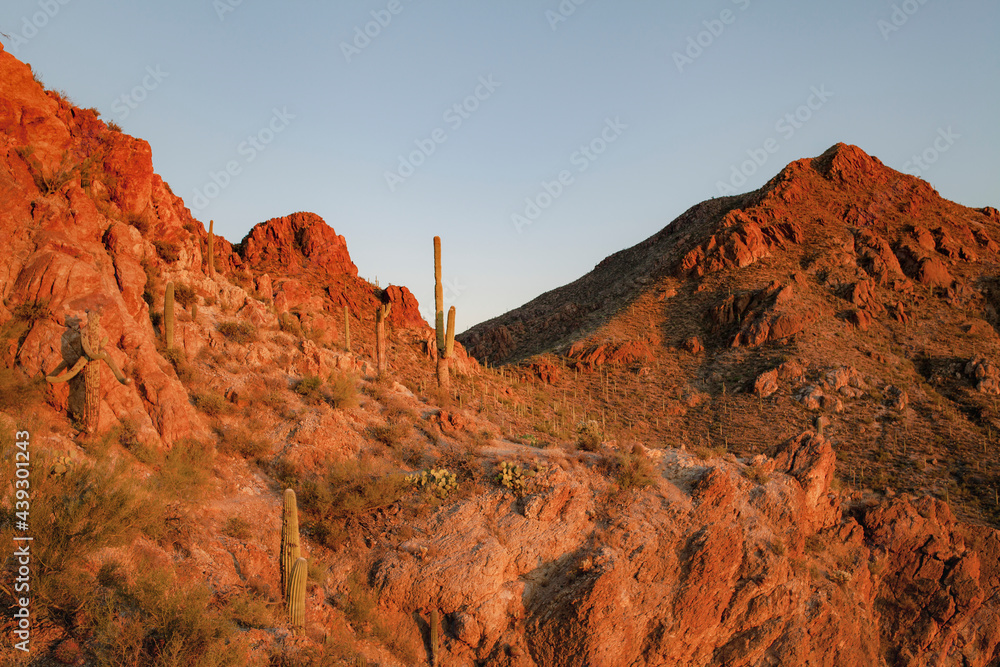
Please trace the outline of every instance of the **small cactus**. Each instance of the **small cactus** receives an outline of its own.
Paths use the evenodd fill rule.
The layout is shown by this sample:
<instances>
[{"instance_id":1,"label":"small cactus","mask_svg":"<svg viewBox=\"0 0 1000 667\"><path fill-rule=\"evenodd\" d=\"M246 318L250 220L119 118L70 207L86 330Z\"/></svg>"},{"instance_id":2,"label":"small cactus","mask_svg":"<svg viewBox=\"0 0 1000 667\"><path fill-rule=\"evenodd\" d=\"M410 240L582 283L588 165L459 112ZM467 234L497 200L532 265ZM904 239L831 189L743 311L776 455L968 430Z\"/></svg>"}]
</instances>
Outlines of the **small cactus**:
<instances>
[{"instance_id":1,"label":"small cactus","mask_svg":"<svg viewBox=\"0 0 1000 667\"><path fill-rule=\"evenodd\" d=\"M281 585L283 594L288 595L292 568L300 556L300 549L296 495L292 489L286 489L284 493L283 516L282 522L280 551Z\"/></svg>"},{"instance_id":2,"label":"small cactus","mask_svg":"<svg viewBox=\"0 0 1000 667\"><path fill-rule=\"evenodd\" d=\"M308 566L306 558L299 557L292 568L287 597L287 606L289 621L295 634L300 635L304 634L305 628L305 600Z\"/></svg>"},{"instance_id":3,"label":"small cactus","mask_svg":"<svg viewBox=\"0 0 1000 667\"><path fill-rule=\"evenodd\" d=\"M173 348L174 340L174 326L175 322L174 313L174 284L172 281L167 283L164 301L164 335L166 346L168 350Z\"/></svg>"},{"instance_id":4,"label":"small cactus","mask_svg":"<svg viewBox=\"0 0 1000 667\"><path fill-rule=\"evenodd\" d=\"M429 491L442 498L458 488L459 484L455 474L444 468L432 468L418 473L413 473L406 476L406 480L413 486Z\"/></svg>"}]
</instances>

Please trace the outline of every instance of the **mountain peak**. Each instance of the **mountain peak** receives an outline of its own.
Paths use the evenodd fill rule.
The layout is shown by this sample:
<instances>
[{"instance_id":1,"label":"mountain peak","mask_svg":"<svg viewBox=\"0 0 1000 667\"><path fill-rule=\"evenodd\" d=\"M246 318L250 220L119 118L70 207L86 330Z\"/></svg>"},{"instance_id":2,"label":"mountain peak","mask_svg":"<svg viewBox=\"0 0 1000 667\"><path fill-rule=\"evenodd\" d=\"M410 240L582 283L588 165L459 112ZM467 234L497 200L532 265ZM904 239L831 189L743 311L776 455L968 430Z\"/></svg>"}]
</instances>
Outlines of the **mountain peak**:
<instances>
[{"instance_id":1,"label":"mountain peak","mask_svg":"<svg viewBox=\"0 0 1000 667\"><path fill-rule=\"evenodd\" d=\"M349 256L345 236L339 235L319 216L310 212L298 212L287 216L273 218L254 226L239 245L240 256L256 269L263 271L278 270L287 274L314 271L331 275L349 275L356 278L359 271Z\"/></svg>"}]
</instances>

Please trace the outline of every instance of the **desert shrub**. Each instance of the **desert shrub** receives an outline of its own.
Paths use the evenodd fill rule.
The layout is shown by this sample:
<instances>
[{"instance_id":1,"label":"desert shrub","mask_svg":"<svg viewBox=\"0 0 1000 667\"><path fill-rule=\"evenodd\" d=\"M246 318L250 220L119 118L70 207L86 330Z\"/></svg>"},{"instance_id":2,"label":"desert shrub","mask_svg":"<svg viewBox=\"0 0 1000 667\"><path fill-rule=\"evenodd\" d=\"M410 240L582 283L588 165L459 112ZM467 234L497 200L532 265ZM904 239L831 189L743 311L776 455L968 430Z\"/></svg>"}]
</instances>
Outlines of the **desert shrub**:
<instances>
[{"instance_id":1,"label":"desert shrub","mask_svg":"<svg viewBox=\"0 0 1000 667\"><path fill-rule=\"evenodd\" d=\"M343 536L343 527L347 522L392 504L400 499L406 492L408 485L403 475L396 473L383 473L373 468L371 464L363 461L348 460L332 464L323 477L303 480L299 494L299 505L320 524L333 524L327 527L326 545L334 547Z\"/></svg>"},{"instance_id":2,"label":"desert shrub","mask_svg":"<svg viewBox=\"0 0 1000 667\"><path fill-rule=\"evenodd\" d=\"M279 416L287 414L289 406L288 402L282 392L275 389L271 389L261 393L257 400L261 404L269 408Z\"/></svg>"},{"instance_id":3,"label":"desert shrub","mask_svg":"<svg viewBox=\"0 0 1000 667\"><path fill-rule=\"evenodd\" d=\"M297 337L302 337L303 333L301 325L298 318L288 313L283 313L279 318L279 327L281 331Z\"/></svg>"},{"instance_id":4,"label":"desert shrub","mask_svg":"<svg viewBox=\"0 0 1000 667\"><path fill-rule=\"evenodd\" d=\"M745 476L750 480L759 485L767 484L769 476L764 466L758 465L752 465L744 471Z\"/></svg>"},{"instance_id":5,"label":"desert shrub","mask_svg":"<svg viewBox=\"0 0 1000 667\"><path fill-rule=\"evenodd\" d=\"M13 314L14 318L19 321L31 324L37 321L50 317L52 313L48 306L49 300L40 300L28 303L28 302L20 304L14 309Z\"/></svg>"},{"instance_id":6,"label":"desert shrub","mask_svg":"<svg viewBox=\"0 0 1000 667\"><path fill-rule=\"evenodd\" d=\"M94 589L94 579L87 569L86 560L101 549L120 547L129 544L142 532L156 532L162 522L162 513L144 484L132 476L125 461L94 464L79 460L66 465L44 457L33 456L33 473L31 479L31 532L34 539L32 543L32 600L34 622L50 623L71 631L76 622L75 610L90 604ZM0 536L10 543L14 507L0 522ZM14 560L7 560L8 567L13 566Z\"/></svg>"},{"instance_id":7,"label":"desert shrub","mask_svg":"<svg viewBox=\"0 0 1000 667\"><path fill-rule=\"evenodd\" d=\"M305 376L296 383L293 389L295 393L307 400L314 401L319 400L323 384L322 379L316 376Z\"/></svg>"},{"instance_id":8,"label":"desert shrub","mask_svg":"<svg viewBox=\"0 0 1000 667\"><path fill-rule=\"evenodd\" d=\"M603 441L603 435L601 432L599 424L596 420L588 420L579 424L577 428L578 439L577 444L579 448L585 451L598 451Z\"/></svg>"},{"instance_id":9,"label":"desert shrub","mask_svg":"<svg viewBox=\"0 0 1000 667\"><path fill-rule=\"evenodd\" d=\"M243 590L228 601L225 610L227 616L241 627L248 628L268 629L276 626L279 622L275 617L274 608L268 605L267 600Z\"/></svg>"},{"instance_id":10,"label":"desert shrub","mask_svg":"<svg viewBox=\"0 0 1000 667\"><path fill-rule=\"evenodd\" d=\"M128 418L124 418L120 422L116 430L119 444L126 449L130 450L142 444L139 438L139 425L134 419Z\"/></svg>"},{"instance_id":11,"label":"desert shrub","mask_svg":"<svg viewBox=\"0 0 1000 667\"><path fill-rule=\"evenodd\" d=\"M248 322L238 321L227 321L218 324L218 331L228 339L239 344L245 344L256 341L258 337L257 329L254 325Z\"/></svg>"},{"instance_id":12,"label":"desert shrub","mask_svg":"<svg viewBox=\"0 0 1000 667\"><path fill-rule=\"evenodd\" d=\"M122 128L116 122L112 121L107 124L108 129L113 132L122 133Z\"/></svg>"},{"instance_id":13,"label":"desert shrub","mask_svg":"<svg viewBox=\"0 0 1000 667\"><path fill-rule=\"evenodd\" d=\"M176 262L180 256L180 249L178 244L171 242L160 240L154 240L153 245L158 255L165 261L169 263Z\"/></svg>"},{"instance_id":14,"label":"desert shrub","mask_svg":"<svg viewBox=\"0 0 1000 667\"><path fill-rule=\"evenodd\" d=\"M147 235L150 229L150 223L147 217L143 213L128 212L125 217L125 222L131 226L136 228L143 236Z\"/></svg>"},{"instance_id":15,"label":"desert shrub","mask_svg":"<svg viewBox=\"0 0 1000 667\"><path fill-rule=\"evenodd\" d=\"M195 301L196 297L195 291L187 283L175 283L174 294L175 301L183 307L188 308Z\"/></svg>"},{"instance_id":16,"label":"desert shrub","mask_svg":"<svg viewBox=\"0 0 1000 667\"><path fill-rule=\"evenodd\" d=\"M154 469L157 473L149 480L151 488L163 499L176 500L196 500L200 498L210 477L210 472L214 463L214 450L195 439L184 439L175 443L169 451L165 453L150 446L140 445L131 450L137 459Z\"/></svg>"},{"instance_id":17,"label":"desert shrub","mask_svg":"<svg viewBox=\"0 0 1000 667\"><path fill-rule=\"evenodd\" d=\"M92 607L88 608L85 629L91 640L88 646L97 665L155 665L165 667L185 667L191 665L214 667L246 664L246 648L235 638L235 627L212 604L212 595L208 586L202 583L186 584L178 581L171 571L157 568L141 569L136 581L100 591Z\"/></svg>"},{"instance_id":18,"label":"desert shrub","mask_svg":"<svg viewBox=\"0 0 1000 667\"><path fill-rule=\"evenodd\" d=\"M246 519L237 516L233 516L228 518L223 529L224 534L235 539L246 540L250 538L252 534L252 526Z\"/></svg>"},{"instance_id":19,"label":"desert shrub","mask_svg":"<svg viewBox=\"0 0 1000 667\"><path fill-rule=\"evenodd\" d=\"M177 441L165 456L158 475L163 488L180 500L197 499L209 479L214 460L214 452L211 447L191 438Z\"/></svg>"},{"instance_id":20,"label":"desert shrub","mask_svg":"<svg viewBox=\"0 0 1000 667\"><path fill-rule=\"evenodd\" d=\"M334 371L329 378L327 386L327 390L324 394L324 399L333 407L337 409L350 409L358 406L359 402L356 381L352 376Z\"/></svg>"},{"instance_id":21,"label":"desert shrub","mask_svg":"<svg viewBox=\"0 0 1000 667\"><path fill-rule=\"evenodd\" d=\"M160 269L152 262L149 259L145 258L140 262L146 276L142 298L151 307L151 321L152 319L152 309L156 301L156 287L161 275ZM154 326L158 326L159 321L153 321Z\"/></svg>"},{"instance_id":22,"label":"desert shrub","mask_svg":"<svg viewBox=\"0 0 1000 667\"><path fill-rule=\"evenodd\" d=\"M224 429L221 434L220 449L223 453L238 455L244 458L255 459L262 456L271 450L271 443L266 439L258 436L252 431L244 426Z\"/></svg>"},{"instance_id":23,"label":"desert shrub","mask_svg":"<svg viewBox=\"0 0 1000 667\"><path fill-rule=\"evenodd\" d=\"M651 460L637 447L631 452L617 452L611 456L606 458L604 463L610 473L621 490L640 489L648 486L654 483L656 471Z\"/></svg>"},{"instance_id":24,"label":"desert shrub","mask_svg":"<svg viewBox=\"0 0 1000 667\"><path fill-rule=\"evenodd\" d=\"M402 419L398 418L390 417L385 424L375 424L368 427L367 432L370 437L377 441L394 448L399 447L412 432L412 425Z\"/></svg>"},{"instance_id":25,"label":"desert shrub","mask_svg":"<svg viewBox=\"0 0 1000 667\"><path fill-rule=\"evenodd\" d=\"M28 378L18 369L10 368L0 368L0 411L9 412L20 414L41 400L44 391L45 381L42 377Z\"/></svg>"},{"instance_id":26,"label":"desert shrub","mask_svg":"<svg viewBox=\"0 0 1000 667\"><path fill-rule=\"evenodd\" d=\"M191 395L191 401L195 406L207 415L212 416L218 416L228 411L229 405L225 398L217 392L211 390L207 390L202 392L193 392Z\"/></svg>"},{"instance_id":27,"label":"desert shrub","mask_svg":"<svg viewBox=\"0 0 1000 667\"><path fill-rule=\"evenodd\" d=\"M175 369L179 369L186 361L186 356L182 350L178 348L164 348L160 351L160 355L172 365Z\"/></svg>"}]
</instances>

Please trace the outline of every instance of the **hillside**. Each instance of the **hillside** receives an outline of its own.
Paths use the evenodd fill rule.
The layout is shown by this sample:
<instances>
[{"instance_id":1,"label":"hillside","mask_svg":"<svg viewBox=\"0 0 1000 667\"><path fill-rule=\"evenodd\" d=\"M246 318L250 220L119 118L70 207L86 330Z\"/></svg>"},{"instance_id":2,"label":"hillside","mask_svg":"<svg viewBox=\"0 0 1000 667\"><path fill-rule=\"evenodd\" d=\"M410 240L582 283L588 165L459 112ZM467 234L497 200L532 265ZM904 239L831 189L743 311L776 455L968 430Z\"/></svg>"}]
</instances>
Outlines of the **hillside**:
<instances>
[{"instance_id":1,"label":"hillside","mask_svg":"<svg viewBox=\"0 0 1000 667\"><path fill-rule=\"evenodd\" d=\"M700 204L648 241L605 260L590 276L469 333L463 341L487 368L456 345L450 389L437 387L435 336L405 286L379 287L359 278L345 239L316 214L300 212L259 223L237 244L210 234L153 170L150 147L36 82L29 67L0 49L0 283L0 450L9 482L0 487L0 540L31 537L29 566L8 549L0 589L4 636L3 665L446 665L551 666L995 665L1000 658L1000 563L992 396L1000 391L994 363L990 273L996 261L997 212L958 208L913 179L883 213L851 203L887 169L856 148L839 145L820 158L793 163L760 192ZM374 360L376 308L391 303L387 324L388 372L378 373ZM282 586L280 544L298 534L303 566ZM286 488L296 492L298 515L282 514Z\"/></svg>"},{"instance_id":2,"label":"hillside","mask_svg":"<svg viewBox=\"0 0 1000 667\"><path fill-rule=\"evenodd\" d=\"M644 440L722 446L742 454L760 452L823 419L826 434L838 441L838 473L853 484L914 493L931 492L954 503L965 518L994 525L1000 520L996 499L1000 470L997 466L998 386L997 286L1000 215L995 208L972 209L944 200L925 181L890 169L855 146L838 144L817 158L794 161L758 191L697 204L648 240L608 257L586 276L459 336L475 357L495 363L521 362L526 372L545 377L556 390L589 396L585 416L602 420L608 429Z\"/></svg>"}]
</instances>

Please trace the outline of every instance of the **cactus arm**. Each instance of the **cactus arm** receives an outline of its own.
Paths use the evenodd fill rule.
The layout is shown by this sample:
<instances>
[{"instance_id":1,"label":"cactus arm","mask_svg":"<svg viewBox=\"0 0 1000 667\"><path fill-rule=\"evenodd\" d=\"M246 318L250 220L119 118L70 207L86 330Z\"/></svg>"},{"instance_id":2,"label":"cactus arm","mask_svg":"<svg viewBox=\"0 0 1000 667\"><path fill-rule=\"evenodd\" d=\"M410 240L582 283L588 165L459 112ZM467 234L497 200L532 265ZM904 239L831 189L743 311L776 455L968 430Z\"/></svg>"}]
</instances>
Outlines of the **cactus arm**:
<instances>
[{"instance_id":1,"label":"cactus arm","mask_svg":"<svg viewBox=\"0 0 1000 667\"><path fill-rule=\"evenodd\" d=\"M450 358L453 356L454 344L456 310L454 306L451 306L448 313L447 324L447 328L445 342L445 358Z\"/></svg>"},{"instance_id":2,"label":"cactus arm","mask_svg":"<svg viewBox=\"0 0 1000 667\"><path fill-rule=\"evenodd\" d=\"M81 331L80 341L81 343L84 355L88 359L94 359L98 357L90 343L90 336L85 332Z\"/></svg>"},{"instance_id":3,"label":"cactus arm","mask_svg":"<svg viewBox=\"0 0 1000 667\"><path fill-rule=\"evenodd\" d=\"M88 362L87 356L81 356L74 365L74 366L61 375L57 376L53 375L47 375L46 380L50 383L59 383L66 382L74 377L85 367ZM62 362L53 373L60 371L58 370L66 367L66 363Z\"/></svg>"},{"instance_id":4,"label":"cactus arm","mask_svg":"<svg viewBox=\"0 0 1000 667\"><path fill-rule=\"evenodd\" d=\"M130 380L124 376L111 356L106 352L102 352L97 358L104 361L111 370L116 378L121 384L125 385L129 384Z\"/></svg>"}]
</instances>

